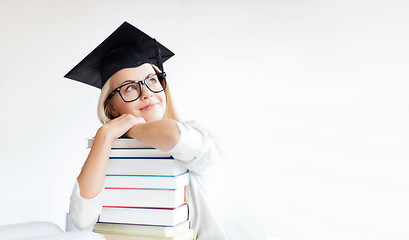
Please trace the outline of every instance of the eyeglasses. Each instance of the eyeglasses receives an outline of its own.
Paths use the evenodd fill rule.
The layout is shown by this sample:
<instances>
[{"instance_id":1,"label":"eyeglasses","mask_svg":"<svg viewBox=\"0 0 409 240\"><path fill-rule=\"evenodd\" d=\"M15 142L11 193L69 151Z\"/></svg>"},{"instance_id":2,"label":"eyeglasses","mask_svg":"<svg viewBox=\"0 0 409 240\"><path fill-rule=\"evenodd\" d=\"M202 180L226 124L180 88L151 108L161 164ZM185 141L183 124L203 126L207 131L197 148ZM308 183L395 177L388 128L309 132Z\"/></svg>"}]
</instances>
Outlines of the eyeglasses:
<instances>
[{"instance_id":1,"label":"eyeglasses","mask_svg":"<svg viewBox=\"0 0 409 240\"><path fill-rule=\"evenodd\" d=\"M117 88L112 91L109 95L107 99L111 98L118 92L124 102L129 102L136 101L142 94L142 88L144 84L151 92L158 93L164 91L166 88L166 72L161 73L151 74L147 76L144 80L139 81L135 81L129 80Z\"/></svg>"}]
</instances>

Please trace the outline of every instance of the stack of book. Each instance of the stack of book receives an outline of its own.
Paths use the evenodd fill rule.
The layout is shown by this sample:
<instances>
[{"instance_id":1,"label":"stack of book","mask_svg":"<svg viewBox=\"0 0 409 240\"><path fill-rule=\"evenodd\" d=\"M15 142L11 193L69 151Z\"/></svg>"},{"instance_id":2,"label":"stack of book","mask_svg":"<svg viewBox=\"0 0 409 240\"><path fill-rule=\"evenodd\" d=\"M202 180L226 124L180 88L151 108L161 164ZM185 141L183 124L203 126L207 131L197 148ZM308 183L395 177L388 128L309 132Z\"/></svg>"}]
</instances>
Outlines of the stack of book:
<instances>
[{"instance_id":1,"label":"stack of book","mask_svg":"<svg viewBox=\"0 0 409 240\"><path fill-rule=\"evenodd\" d=\"M190 227L188 209L185 192L189 181L189 172L185 167L173 159L169 154L148 146L134 139L120 138L113 142L105 180L105 187L102 197L103 208L97 222L92 231L102 234L106 239L119 240L125 239L140 240L189 240L194 239L194 231ZM93 139L88 139L88 147L92 147Z\"/></svg>"}]
</instances>

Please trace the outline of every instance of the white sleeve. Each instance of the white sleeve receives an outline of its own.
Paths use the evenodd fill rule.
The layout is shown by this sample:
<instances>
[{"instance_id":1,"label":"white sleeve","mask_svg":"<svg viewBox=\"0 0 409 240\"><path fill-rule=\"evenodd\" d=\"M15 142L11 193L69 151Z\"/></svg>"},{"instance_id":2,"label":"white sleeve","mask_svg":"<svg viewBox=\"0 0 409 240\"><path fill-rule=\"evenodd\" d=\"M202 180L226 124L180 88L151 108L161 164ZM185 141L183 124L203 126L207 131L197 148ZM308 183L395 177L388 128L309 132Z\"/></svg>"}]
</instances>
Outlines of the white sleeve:
<instances>
[{"instance_id":1,"label":"white sleeve","mask_svg":"<svg viewBox=\"0 0 409 240\"><path fill-rule=\"evenodd\" d=\"M101 195L103 191L101 191L98 195L91 199L86 199L81 197L79 188L78 181L76 181L71 197L70 202L70 212L69 210L71 220L75 227L81 230L87 230L91 229L96 222L100 213L102 208Z\"/></svg>"},{"instance_id":2,"label":"white sleeve","mask_svg":"<svg viewBox=\"0 0 409 240\"><path fill-rule=\"evenodd\" d=\"M201 126L194 122L176 122L180 132L180 135L177 143L169 152L174 158L179 161L184 165L190 170L196 172L194 173L202 174L206 173L209 169L219 157L217 150L213 141L208 135L206 131Z\"/></svg>"}]
</instances>

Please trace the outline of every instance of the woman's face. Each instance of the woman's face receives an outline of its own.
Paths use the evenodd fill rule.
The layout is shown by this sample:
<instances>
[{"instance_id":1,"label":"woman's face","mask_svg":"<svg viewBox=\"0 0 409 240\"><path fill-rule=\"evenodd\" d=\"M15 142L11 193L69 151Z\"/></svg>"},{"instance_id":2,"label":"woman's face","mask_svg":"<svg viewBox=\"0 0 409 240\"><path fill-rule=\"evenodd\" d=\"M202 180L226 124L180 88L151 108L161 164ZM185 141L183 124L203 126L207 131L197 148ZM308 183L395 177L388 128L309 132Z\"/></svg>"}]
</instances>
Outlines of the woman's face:
<instances>
[{"instance_id":1,"label":"woman's face","mask_svg":"<svg viewBox=\"0 0 409 240\"><path fill-rule=\"evenodd\" d=\"M166 107L166 96L164 91L157 93L152 92L144 85L143 85L140 97L136 100L132 102L124 102L118 92L111 99L111 105L109 109L112 116L116 117L125 114L131 114L137 117L142 117L146 122L150 122L162 119L164 115ZM150 64L146 63L138 67L122 69L114 74L111 78L111 91L120 86L127 80L135 81L139 81L143 80L152 74L156 73Z\"/></svg>"}]
</instances>

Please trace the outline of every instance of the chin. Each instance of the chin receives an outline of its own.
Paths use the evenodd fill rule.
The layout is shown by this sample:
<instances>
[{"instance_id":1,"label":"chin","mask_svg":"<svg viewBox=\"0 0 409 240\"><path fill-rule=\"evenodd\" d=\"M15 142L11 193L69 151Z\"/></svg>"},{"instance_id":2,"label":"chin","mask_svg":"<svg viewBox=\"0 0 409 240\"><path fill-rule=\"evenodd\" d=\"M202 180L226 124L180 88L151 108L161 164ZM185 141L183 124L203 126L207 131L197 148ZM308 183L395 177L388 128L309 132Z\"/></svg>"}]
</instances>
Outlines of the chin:
<instances>
[{"instance_id":1,"label":"chin","mask_svg":"<svg viewBox=\"0 0 409 240\"><path fill-rule=\"evenodd\" d=\"M159 120L163 119L164 115L165 114L159 114L152 116L148 116L144 118L147 123L150 122L158 121Z\"/></svg>"}]
</instances>

